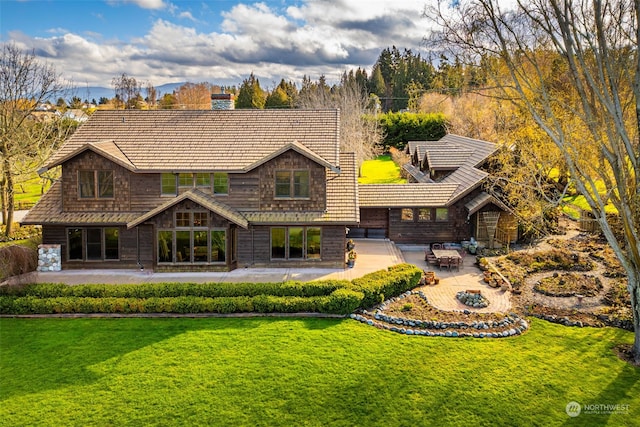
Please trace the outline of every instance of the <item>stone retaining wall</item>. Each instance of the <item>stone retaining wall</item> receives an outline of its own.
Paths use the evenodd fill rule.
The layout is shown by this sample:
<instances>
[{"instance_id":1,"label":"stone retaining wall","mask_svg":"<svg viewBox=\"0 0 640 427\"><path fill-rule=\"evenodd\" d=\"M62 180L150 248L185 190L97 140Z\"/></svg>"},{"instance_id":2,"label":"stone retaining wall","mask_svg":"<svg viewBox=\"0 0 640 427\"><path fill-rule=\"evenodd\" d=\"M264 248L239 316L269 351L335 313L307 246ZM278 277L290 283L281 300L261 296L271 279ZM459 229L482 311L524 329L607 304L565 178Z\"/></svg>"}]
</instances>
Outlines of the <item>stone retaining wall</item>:
<instances>
[{"instance_id":1,"label":"stone retaining wall","mask_svg":"<svg viewBox=\"0 0 640 427\"><path fill-rule=\"evenodd\" d=\"M41 272L52 271L61 271L61 245L49 244L42 244L38 246L38 262L37 271Z\"/></svg>"}]
</instances>

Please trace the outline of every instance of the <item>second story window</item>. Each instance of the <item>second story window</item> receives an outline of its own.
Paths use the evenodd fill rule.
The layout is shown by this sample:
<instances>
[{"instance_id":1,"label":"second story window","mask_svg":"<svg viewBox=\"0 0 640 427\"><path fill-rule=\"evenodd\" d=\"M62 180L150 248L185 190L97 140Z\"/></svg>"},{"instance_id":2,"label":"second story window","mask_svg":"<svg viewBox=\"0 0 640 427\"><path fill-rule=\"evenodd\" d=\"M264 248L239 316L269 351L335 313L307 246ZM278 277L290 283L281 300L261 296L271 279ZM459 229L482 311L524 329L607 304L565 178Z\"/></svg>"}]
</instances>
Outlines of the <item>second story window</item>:
<instances>
[{"instance_id":1,"label":"second story window","mask_svg":"<svg viewBox=\"0 0 640 427\"><path fill-rule=\"evenodd\" d=\"M175 196L177 193L177 178L175 174L171 173L161 173L161 195L170 195Z\"/></svg>"},{"instance_id":2,"label":"second story window","mask_svg":"<svg viewBox=\"0 0 640 427\"><path fill-rule=\"evenodd\" d=\"M213 174L214 184L213 189L214 187L214 194L228 194L229 189L228 174L221 172L217 172Z\"/></svg>"},{"instance_id":3,"label":"second story window","mask_svg":"<svg viewBox=\"0 0 640 427\"><path fill-rule=\"evenodd\" d=\"M276 171L275 180L275 198L308 198L310 194L310 175L308 170L281 170Z\"/></svg>"},{"instance_id":4,"label":"second story window","mask_svg":"<svg viewBox=\"0 0 640 427\"><path fill-rule=\"evenodd\" d=\"M211 182L211 175L208 173L196 173L195 175L196 187L203 188L210 188Z\"/></svg>"},{"instance_id":5,"label":"second story window","mask_svg":"<svg viewBox=\"0 0 640 427\"><path fill-rule=\"evenodd\" d=\"M108 199L114 197L114 176L113 171L107 170L80 170L78 173L78 187L79 197L87 199L103 198Z\"/></svg>"},{"instance_id":6,"label":"second story window","mask_svg":"<svg viewBox=\"0 0 640 427\"><path fill-rule=\"evenodd\" d=\"M192 173L179 173L178 178L178 182L180 187L193 187L194 185L194 177Z\"/></svg>"}]
</instances>

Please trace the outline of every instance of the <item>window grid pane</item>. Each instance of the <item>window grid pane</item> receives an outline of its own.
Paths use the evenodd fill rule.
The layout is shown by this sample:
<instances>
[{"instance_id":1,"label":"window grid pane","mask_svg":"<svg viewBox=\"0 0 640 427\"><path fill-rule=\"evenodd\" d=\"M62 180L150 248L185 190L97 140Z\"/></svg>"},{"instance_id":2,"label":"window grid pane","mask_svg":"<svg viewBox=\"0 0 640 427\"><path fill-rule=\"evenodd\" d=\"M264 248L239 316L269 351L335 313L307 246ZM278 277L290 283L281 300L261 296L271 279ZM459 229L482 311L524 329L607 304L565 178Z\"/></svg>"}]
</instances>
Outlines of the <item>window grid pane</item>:
<instances>
[{"instance_id":1,"label":"window grid pane","mask_svg":"<svg viewBox=\"0 0 640 427\"><path fill-rule=\"evenodd\" d=\"M431 221L432 219L431 208L420 208L419 213L419 218L418 216L419 221Z\"/></svg>"},{"instance_id":2,"label":"window grid pane","mask_svg":"<svg viewBox=\"0 0 640 427\"><path fill-rule=\"evenodd\" d=\"M193 187L193 182L194 184L193 178L193 174L189 173L180 173L178 176L178 182L180 187Z\"/></svg>"},{"instance_id":3,"label":"window grid pane","mask_svg":"<svg viewBox=\"0 0 640 427\"><path fill-rule=\"evenodd\" d=\"M67 231L68 239L68 254L69 260L83 260L83 229L75 229L70 229Z\"/></svg>"},{"instance_id":4,"label":"window grid pane","mask_svg":"<svg viewBox=\"0 0 640 427\"><path fill-rule=\"evenodd\" d=\"M286 256L286 243L285 239L286 235L286 228L271 228L271 258L276 259L284 259Z\"/></svg>"},{"instance_id":5,"label":"window grid pane","mask_svg":"<svg viewBox=\"0 0 640 427\"><path fill-rule=\"evenodd\" d=\"M176 227L190 227L191 225L190 217L190 213L188 212L176 212Z\"/></svg>"},{"instance_id":6,"label":"window grid pane","mask_svg":"<svg viewBox=\"0 0 640 427\"><path fill-rule=\"evenodd\" d=\"M290 171L276 171L275 184L275 197L291 197L291 175Z\"/></svg>"},{"instance_id":7,"label":"window grid pane","mask_svg":"<svg viewBox=\"0 0 640 427\"><path fill-rule=\"evenodd\" d=\"M214 173L214 194L228 194L228 173Z\"/></svg>"},{"instance_id":8,"label":"window grid pane","mask_svg":"<svg viewBox=\"0 0 640 427\"><path fill-rule=\"evenodd\" d=\"M113 171L98 171L98 198L114 198L114 176Z\"/></svg>"},{"instance_id":9,"label":"window grid pane","mask_svg":"<svg viewBox=\"0 0 640 427\"><path fill-rule=\"evenodd\" d=\"M413 209L405 208L401 210L401 221L413 221L414 217Z\"/></svg>"},{"instance_id":10,"label":"window grid pane","mask_svg":"<svg viewBox=\"0 0 640 427\"><path fill-rule=\"evenodd\" d=\"M102 260L102 229L86 229L86 244L87 260Z\"/></svg>"},{"instance_id":11,"label":"window grid pane","mask_svg":"<svg viewBox=\"0 0 640 427\"><path fill-rule=\"evenodd\" d=\"M158 236L158 262L173 262L173 231L159 231Z\"/></svg>"},{"instance_id":12,"label":"window grid pane","mask_svg":"<svg viewBox=\"0 0 640 427\"><path fill-rule=\"evenodd\" d=\"M164 195L176 195L177 191L176 180L176 175L168 173L163 173L161 176L161 180L162 184L161 193Z\"/></svg>"},{"instance_id":13,"label":"window grid pane","mask_svg":"<svg viewBox=\"0 0 640 427\"><path fill-rule=\"evenodd\" d=\"M436 211L436 221L448 221L448 208L437 208Z\"/></svg>"},{"instance_id":14,"label":"window grid pane","mask_svg":"<svg viewBox=\"0 0 640 427\"><path fill-rule=\"evenodd\" d=\"M321 229L318 227L307 228L306 258L311 259L321 259Z\"/></svg>"},{"instance_id":15,"label":"window grid pane","mask_svg":"<svg viewBox=\"0 0 640 427\"><path fill-rule=\"evenodd\" d=\"M206 173L197 173L195 179L196 177L196 186L199 187L210 187L211 180L210 178L210 174Z\"/></svg>"},{"instance_id":16,"label":"window grid pane","mask_svg":"<svg viewBox=\"0 0 640 427\"><path fill-rule=\"evenodd\" d=\"M301 227L289 227L289 259L300 259L304 258L304 253L303 248L304 242L304 229Z\"/></svg>"},{"instance_id":17,"label":"window grid pane","mask_svg":"<svg viewBox=\"0 0 640 427\"><path fill-rule=\"evenodd\" d=\"M226 259L226 232L223 230L212 230L211 233L211 262L224 262Z\"/></svg>"},{"instance_id":18,"label":"window grid pane","mask_svg":"<svg viewBox=\"0 0 640 427\"><path fill-rule=\"evenodd\" d=\"M176 249L176 262L191 262L191 231L175 231Z\"/></svg>"},{"instance_id":19,"label":"window grid pane","mask_svg":"<svg viewBox=\"0 0 640 427\"><path fill-rule=\"evenodd\" d=\"M208 213L206 212L194 212L193 215L194 219L193 224L194 227L207 227L208 225Z\"/></svg>"},{"instance_id":20,"label":"window grid pane","mask_svg":"<svg viewBox=\"0 0 640 427\"><path fill-rule=\"evenodd\" d=\"M80 170L79 173L79 194L80 198L95 198L95 176L94 171L84 171Z\"/></svg>"},{"instance_id":21,"label":"window grid pane","mask_svg":"<svg viewBox=\"0 0 640 427\"><path fill-rule=\"evenodd\" d=\"M119 232L118 228L104 228L105 244L105 259L115 260L119 259Z\"/></svg>"},{"instance_id":22,"label":"window grid pane","mask_svg":"<svg viewBox=\"0 0 640 427\"><path fill-rule=\"evenodd\" d=\"M208 262L208 255L209 251L208 246L208 231L193 231L193 244L194 262Z\"/></svg>"},{"instance_id":23,"label":"window grid pane","mask_svg":"<svg viewBox=\"0 0 640 427\"><path fill-rule=\"evenodd\" d=\"M309 197L309 171L305 170L306 171L294 171L294 197L306 198Z\"/></svg>"}]
</instances>

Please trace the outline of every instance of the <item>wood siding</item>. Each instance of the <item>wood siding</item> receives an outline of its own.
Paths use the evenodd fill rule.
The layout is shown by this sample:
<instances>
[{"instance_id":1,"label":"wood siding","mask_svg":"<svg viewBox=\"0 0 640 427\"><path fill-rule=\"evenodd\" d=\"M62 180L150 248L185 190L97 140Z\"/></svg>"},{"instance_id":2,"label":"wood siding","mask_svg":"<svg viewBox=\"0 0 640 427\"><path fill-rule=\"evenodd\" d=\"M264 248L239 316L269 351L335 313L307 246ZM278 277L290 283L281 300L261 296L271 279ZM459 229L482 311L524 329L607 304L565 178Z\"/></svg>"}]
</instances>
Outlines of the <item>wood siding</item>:
<instances>
[{"instance_id":1,"label":"wood siding","mask_svg":"<svg viewBox=\"0 0 640 427\"><path fill-rule=\"evenodd\" d=\"M419 221L419 208L411 207L413 211L413 220L404 222L401 218L402 208L395 208L389 209L388 230L387 234L388 238L396 243L413 244L428 244L436 242L459 242L465 240L469 240L472 235L472 223L467 219L468 213L465 204L478 195L481 190L476 189L448 208L448 219L444 221L435 221L435 208L424 206L432 210L432 219L425 221ZM361 209L361 216L364 212L365 217L373 215L373 213L366 213L367 209Z\"/></svg>"},{"instance_id":2,"label":"wood siding","mask_svg":"<svg viewBox=\"0 0 640 427\"><path fill-rule=\"evenodd\" d=\"M260 205L259 210L264 211L322 211L326 209L326 171L325 167L298 153L290 150L271 160L260 167ZM310 170L309 199L297 199L275 198L275 172L278 170Z\"/></svg>"},{"instance_id":3,"label":"wood siding","mask_svg":"<svg viewBox=\"0 0 640 427\"><path fill-rule=\"evenodd\" d=\"M85 151L64 164L62 172L63 200L63 207L65 211L72 212L126 212L131 210L129 193L131 189L130 184L130 171L91 151ZM109 170L114 172L114 180L113 184L114 194L114 198L80 198L78 179L80 170L94 171L99 170Z\"/></svg>"}]
</instances>

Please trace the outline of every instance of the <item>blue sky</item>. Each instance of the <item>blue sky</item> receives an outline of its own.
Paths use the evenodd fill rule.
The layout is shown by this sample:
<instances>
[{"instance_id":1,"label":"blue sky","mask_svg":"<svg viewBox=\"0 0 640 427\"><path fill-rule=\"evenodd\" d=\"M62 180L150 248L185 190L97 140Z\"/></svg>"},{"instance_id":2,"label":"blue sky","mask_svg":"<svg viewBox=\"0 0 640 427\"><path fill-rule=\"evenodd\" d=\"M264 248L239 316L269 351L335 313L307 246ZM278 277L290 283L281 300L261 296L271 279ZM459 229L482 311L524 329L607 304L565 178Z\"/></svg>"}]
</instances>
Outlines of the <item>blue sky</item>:
<instances>
[{"instance_id":1,"label":"blue sky","mask_svg":"<svg viewBox=\"0 0 640 427\"><path fill-rule=\"evenodd\" d=\"M263 87L272 87L282 78L299 83L305 74L315 80L321 75L334 82L343 71L359 67L370 70L381 50L392 45L420 52L422 39L426 32L426 21L420 16L426 0L265 0L261 1L225 0L173 0L0 0L0 43L13 43L24 49L33 50L39 59L51 63L59 73L76 84L109 87L112 78L123 73L154 85L187 81L196 83L207 81L215 84L238 85L252 72L259 78Z\"/></svg>"}]
</instances>

